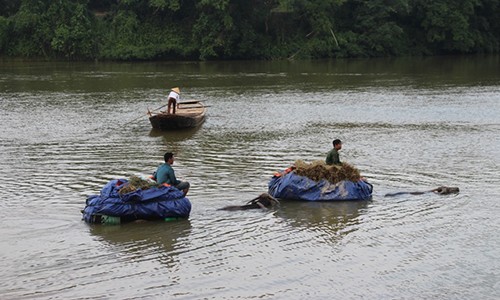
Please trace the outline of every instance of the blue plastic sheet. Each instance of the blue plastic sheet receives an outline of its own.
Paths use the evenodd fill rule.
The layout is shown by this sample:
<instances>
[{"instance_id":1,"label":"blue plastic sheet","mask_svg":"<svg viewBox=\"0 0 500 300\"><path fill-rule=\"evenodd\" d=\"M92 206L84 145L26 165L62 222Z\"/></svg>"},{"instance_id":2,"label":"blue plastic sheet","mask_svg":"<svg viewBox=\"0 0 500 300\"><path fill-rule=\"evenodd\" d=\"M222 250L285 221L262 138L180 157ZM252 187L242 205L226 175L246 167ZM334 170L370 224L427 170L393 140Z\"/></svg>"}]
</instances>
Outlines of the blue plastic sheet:
<instances>
[{"instance_id":1,"label":"blue plastic sheet","mask_svg":"<svg viewBox=\"0 0 500 300\"><path fill-rule=\"evenodd\" d=\"M83 219L87 222L92 223L92 216L101 215L120 217L127 220L142 219L150 220L155 219L161 219L169 217L189 217L191 206L189 199L184 196L183 192L174 187L168 186L155 187L144 190L140 189L121 195L117 192L129 182L125 179L115 179L107 183L102 189L99 195L92 195L88 196L85 209L83 211Z\"/></svg>"},{"instance_id":2,"label":"blue plastic sheet","mask_svg":"<svg viewBox=\"0 0 500 300\"><path fill-rule=\"evenodd\" d=\"M295 200L316 201L336 201L359 200L369 200L372 196L373 186L367 182L362 180L356 182L348 181L343 181L333 184L326 180L316 181L304 176L297 175L293 172L283 172L273 177L270 181L268 187L268 193L275 198Z\"/></svg>"}]
</instances>

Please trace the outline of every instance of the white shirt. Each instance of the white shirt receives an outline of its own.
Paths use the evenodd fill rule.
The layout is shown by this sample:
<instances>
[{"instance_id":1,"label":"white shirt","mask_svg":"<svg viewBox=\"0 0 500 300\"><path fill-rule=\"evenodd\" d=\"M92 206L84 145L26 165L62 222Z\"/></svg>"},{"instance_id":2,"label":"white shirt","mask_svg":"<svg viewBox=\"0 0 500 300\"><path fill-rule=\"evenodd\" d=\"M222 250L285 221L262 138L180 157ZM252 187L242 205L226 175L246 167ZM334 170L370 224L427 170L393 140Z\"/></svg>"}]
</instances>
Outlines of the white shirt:
<instances>
[{"instance_id":1,"label":"white shirt","mask_svg":"<svg viewBox=\"0 0 500 300\"><path fill-rule=\"evenodd\" d=\"M169 98L173 98L178 102L180 99L180 95L177 93L173 91L171 91L168 97Z\"/></svg>"}]
</instances>

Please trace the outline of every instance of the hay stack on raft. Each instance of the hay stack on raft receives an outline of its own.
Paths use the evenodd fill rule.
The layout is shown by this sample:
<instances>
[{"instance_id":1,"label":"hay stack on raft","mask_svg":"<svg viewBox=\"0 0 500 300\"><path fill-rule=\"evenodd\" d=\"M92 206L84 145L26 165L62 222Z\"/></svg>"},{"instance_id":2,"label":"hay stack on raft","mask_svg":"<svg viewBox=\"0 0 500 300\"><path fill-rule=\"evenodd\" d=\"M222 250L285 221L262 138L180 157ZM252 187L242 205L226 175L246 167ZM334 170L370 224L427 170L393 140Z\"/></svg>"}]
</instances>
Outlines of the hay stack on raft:
<instances>
[{"instance_id":1,"label":"hay stack on raft","mask_svg":"<svg viewBox=\"0 0 500 300\"><path fill-rule=\"evenodd\" d=\"M309 164L301 160L295 162L294 166L282 172L275 173L268 185L268 193L273 197L279 199L283 199L313 201L335 201L358 200L367 200L371 198L373 189L372 185L362 178L358 170L350 164L344 163L341 165L327 165L322 161L315 161Z\"/></svg>"},{"instance_id":2,"label":"hay stack on raft","mask_svg":"<svg viewBox=\"0 0 500 300\"><path fill-rule=\"evenodd\" d=\"M310 164L305 162L301 160L297 160L294 165L295 167L295 173L298 175L307 177L315 181L319 181L325 179L331 183L335 184L342 181L346 180L354 182L360 181L361 177L359 170L353 166L347 163L343 163L340 165L328 165L323 161L314 161Z\"/></svg>"},{"instance_id":3,"label":"hay stack on raft","mask_svg":"<svg viewBox=\"0 0 500 300\"><path fill-rule=\"evenodd\" d=\"M183 192L172 186L160 185L147 179L142 179L136 176L130 176L129 179L122 178L118 179L114 179L105 184L100 193L87 196L85 209L82 212L84 220L89 223L117 224L139 220L154 220L178 218L185 218L189 217L191 206L189 199L185 197Z\"/></svg>"},{"instance_id":4,"label":"hay stack on raft","mask_svg":"<svg viewBox=\"0 0 500 300\"><path fill-rule=\"evenodd\" d=\"M155 187L157 187L162 186L153 181L143 179L137 176L133 175L129 177L129 179L127 184L120 188L118 192L121 195L131 192L132 192L138 189L145 190Z\"/></svg>"}]
</instances>

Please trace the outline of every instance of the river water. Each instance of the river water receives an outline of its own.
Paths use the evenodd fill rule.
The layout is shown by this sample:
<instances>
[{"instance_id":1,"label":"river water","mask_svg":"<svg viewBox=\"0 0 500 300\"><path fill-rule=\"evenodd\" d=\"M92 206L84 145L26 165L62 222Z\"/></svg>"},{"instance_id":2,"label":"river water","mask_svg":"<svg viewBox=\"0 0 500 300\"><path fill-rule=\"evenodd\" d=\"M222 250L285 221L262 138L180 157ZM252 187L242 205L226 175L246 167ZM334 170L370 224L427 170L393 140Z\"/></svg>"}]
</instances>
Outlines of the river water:
<instances>
[{"instance_id":1,"label":"river water","mask_svg":"<svg viewBox=\"0 0 500 300\"><path fill-rule=\"evenodd\" d=\"M0 203L0 299L448 299L500 299L500 170L500 60L499 56L476 57L262 62L71 63L0 61L0 185L3 197ZM193 208L189 219L170 222L146 222L107 226L88 225L80 219L87 195L97 193L110 179L152 174L167 149L176 153L176 176L191 183L190 198ZM309 162L325 158L335 137L344 141L340 159L356 166L375 188L372 202L310 203L283 201L278 209L230 212L217 210L227 205L240 205L266 191L272 174L288 167L299 159ZM181 86L183 100L198 99L209 105L207 121L198 129L176 132L152 131L145 112L165 105L169 87ZM404 191L425 191L443 185L460 187L459 195L404 195L384 198L385 193Z\"/></svg>"}]
</instances>

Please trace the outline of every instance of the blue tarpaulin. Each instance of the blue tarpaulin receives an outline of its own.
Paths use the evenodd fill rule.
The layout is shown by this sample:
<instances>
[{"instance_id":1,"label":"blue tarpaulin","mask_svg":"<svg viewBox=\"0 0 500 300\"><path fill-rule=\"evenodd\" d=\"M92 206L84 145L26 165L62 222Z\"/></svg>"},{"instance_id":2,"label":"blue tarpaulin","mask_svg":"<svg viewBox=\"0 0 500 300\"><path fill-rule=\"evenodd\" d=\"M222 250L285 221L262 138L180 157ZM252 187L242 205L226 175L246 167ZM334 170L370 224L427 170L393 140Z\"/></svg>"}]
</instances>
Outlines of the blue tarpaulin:
<instances>
[{"instance_id":1,"label":"blue tarpaulin","mask_svg":"<svg viewBox=\"0 0 500 300\"><path fill-rule=\"evenodd\" d=\"M139 189L121 195L117 192L129 182L125 179L115 179L107 183L102 189L99 195L92 195L88 196L85 209L83 211L83 219L87 222L92 223L93 216L98 215L103 215L119 217L125 220L144 219L148 220L175 217L181 217L186 218L190 215L191 205L189 199L184 196L183 192L171 186L166 186L154 187L143 190Z\"/></svg>"},{"instance_id":2,"label":"blue tarpaulin","mask_svg":"<svg viewBox=\"0 0 500 300\"><path fill-rule=\"evenodd\" d=\"M298 175L293 172L284 172L276 174L270 181L268 187L268 193L275 198L295 200L318 201L335 201L358 200L367 200L371 199L373 189L372 185L365 181L361 180L356 182L344 180L334 184L326 180L315 181L307 177Z\"/></svg>"}]
</instances>

